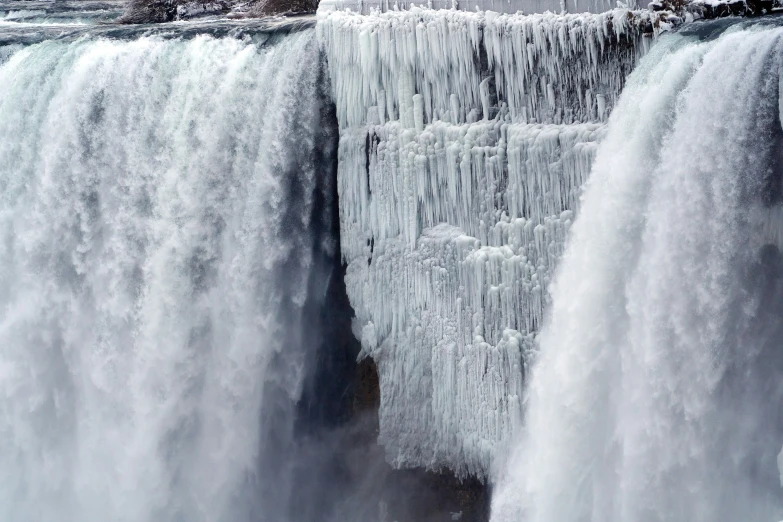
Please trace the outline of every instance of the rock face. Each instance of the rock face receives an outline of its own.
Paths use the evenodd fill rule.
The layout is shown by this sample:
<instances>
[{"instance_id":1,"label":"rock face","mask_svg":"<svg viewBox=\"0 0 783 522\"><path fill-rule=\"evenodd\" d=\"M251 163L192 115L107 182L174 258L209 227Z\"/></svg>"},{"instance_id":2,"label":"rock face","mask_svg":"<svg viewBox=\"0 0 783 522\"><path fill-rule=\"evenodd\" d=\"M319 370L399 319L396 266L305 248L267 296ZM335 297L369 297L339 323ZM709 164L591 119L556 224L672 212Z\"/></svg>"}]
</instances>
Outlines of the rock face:
<instances>
[{"instance_id":1,"label":"rock face","mask_svg":"<svg viewBox=\"0 0 783 522\"><path fill-rule=\"evenodd\" d=\"M443 522L458 520L465 522L483 522L489 520L489 492L486 484L473 477L460 480L451 472L431 472L421 468L409 469L393 469L385 462L385 451L376 443L379 431L378 420L378 409L380 405L380 390L377 370L372 359L367 356L356 367L353 404L355 416L365 419L364 429L358 436L371 449L369 453L376 462L382 464L374 469L377 474L375 482L376 494L380 493L378 500L378 519L385 522L400 521Z\"/></svg>"},{"instance_id":2,"label":"rock face","mask_svg":"<svg viewBox=\"0 0 783 522\"><path fill-rule=\"evenodd\" d=\"M252 0L248 1L228 0L203 1L185 0L130 0L126 11L118 22L125 23L157 23L188 19L208 15L224 14L232 18L259 17L277 15L290 15L316 12L318 0Z\"/></svg>"},{"instance_id":3,"label":"rock face","mask_svg":"<svg viewBox=\"0 0 783 522\"><path fill-rule=\"evenodd\" d=\"M296 503L291 508L291 519L300 522L346 521L417 522L485 522L489 520L489 494L487 485L475 478L459 479L450 472L433 472L422 469L395 469L387 462L384 448L378 444L380 395L379 377L375 364L369 356L357 362L360 345L351 332L351 319L353 312L349 305L344 282L345 267L336 267L320 321L326 325L314 363L314 371L299 406L299 419L296 436L302 457L293 464L300 493L309 501Z\"/></svg>"},{"instance_id":4,"label":"rock face","mask_svg":"<svg viewBox=\"0 0 783 522\"><path fill-rule=\"evenodd\" d=\"M693 10L698 10L702 17L709 19L714 18L720 18L730 16L751 16L767 14L780 3L770 0L697 0L689 7Z\"/></svg>"},{"instance_id":5,"label":"rock face","mask_svg":"<svg viewBox=\"0 0 783 522\"><path fill-rule=\"evenodd\" d=\"M226 0L213 2L199 2L179 0L129 0L126 11L118 21L122 23L134 24L143 23L162 23L184 18L189 18L200 15L224 13L229 11L232 3Z\"/></svg>"},{"instance_id":6,"label":"rock face","mask_svg":"<svg viewBox=\"0 0 783 522\"><path fill-rule=\"evenodd\" d=\"M237 10L231 14L251 16L264 16L286 14L291 14L314 13L318 5L318 0L258 0L250 3L249 2L247 11Z\"/></svg>"}]
</instances>

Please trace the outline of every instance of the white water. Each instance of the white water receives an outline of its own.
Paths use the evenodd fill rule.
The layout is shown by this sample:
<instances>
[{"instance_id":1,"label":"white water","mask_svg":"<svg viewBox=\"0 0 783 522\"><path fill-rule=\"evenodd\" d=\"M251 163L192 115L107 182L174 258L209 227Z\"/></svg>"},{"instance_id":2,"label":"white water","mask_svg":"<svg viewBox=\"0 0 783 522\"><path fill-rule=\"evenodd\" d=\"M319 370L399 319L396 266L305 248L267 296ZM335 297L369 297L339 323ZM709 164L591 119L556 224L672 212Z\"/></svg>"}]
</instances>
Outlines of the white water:
<instances>
[{"instance_id":1,"label":"white water","mask_svg":"<svg viewBox=\"0 0 783 522\"><path fill-rule=\"evenodd\" d=\"M314 274L313 229L329 215L314 215L319 191L329 189L317 166L319 58L311 30L259 47L245 41L201 36L191 40L138 39L130 42L84 39L71 43L50 41L16 51L0 68L0 446L0 521L140 522L280 520L290 492L285 464L292 429L293 405L301 393L303 364L314 333L302 314Z\"/></svg>"},{"instance_id":2,"label":"white water","mask_svg":"<svg viewBox=\"0 0 783 522\"><path fill-rule=\"evenodd\" d=\"M779 81L783 35L782 30L741 30L704 45L675 36L657 45L630 78L598 152L583 204L553 285L551 318L540 336L540 357L530 379L525 431L494 493L492 520L496 522L659 522L774 521L783 517L783 499L776 461L783 439L783 357L781 353L783 298L782 261L769 230L780 230L780 224L766 222L769 203L779 204L780 152Z\"/></svg>"}]
</instances>

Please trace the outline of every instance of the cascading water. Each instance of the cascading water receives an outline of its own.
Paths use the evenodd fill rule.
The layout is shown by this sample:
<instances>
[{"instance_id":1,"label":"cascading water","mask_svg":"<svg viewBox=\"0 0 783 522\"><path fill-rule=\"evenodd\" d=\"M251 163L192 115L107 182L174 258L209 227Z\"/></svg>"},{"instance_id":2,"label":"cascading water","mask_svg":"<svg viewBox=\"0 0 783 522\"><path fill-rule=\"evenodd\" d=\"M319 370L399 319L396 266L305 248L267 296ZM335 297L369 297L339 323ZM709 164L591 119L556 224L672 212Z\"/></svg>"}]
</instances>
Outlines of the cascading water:
<instances>
[{"instance_id":1,"label":"cascading water","mask_svg":"<svg viewBox=\"0 0 783 522\"><path fill-rule=\"evenodd\" d=\"M783 396L783 356L778 354L783 306L783 143L781 77L783 29L745 24L709 42L686 32L650 44L667 20L663 14L619 8L599 15L505 14L417 8L366 15L335 11L319 17L317 37L310 21L241 21L213 18L156 27L105 25L120 4L113 0L82 11L79 2L47 3L26 11L0 0L0 521L297 522L460 519L484 520L480 501L441 502L444 489L463 497L477 492L390 471L392 467L423 467L486 480L494 485L493 519L498 522L768 522L783 519L783 417L776 408ZM364 367L365 413L353 403L358 340L375 365ZM437 491L430 500L408 503L399 498Z\"/></svg>"},{"instance_id":2,"label":"cascading water","mask_svg":"<svg viewBox=\"0 0 783 522\"><path fill-rule=\"evenodd\" d=\"M520 442L495 491L492 520L499 522L662 522L771 521L783 518L783 496L776 459L783 442L783 355L782 351L783 271L779 234L781 120L779 109L783 29L752 28L732 31L707 44L688 36L666 36L633 73L610 121L607 136L599 148L581 208L553 285L551 317L540 335L540 354L529 386L525 426Z\"/></svg>"},{"instance_id":3,"label":"cascading water","mask_svg":"<svg viewBox=\"0 0 783 522\"><path fill-rule=\"evenodd\" d=\"M15 50L0 67L0 451L0 519L7 521L215 521L284 520L291 490L292 435L296 403L302 390L304 367L319 334L309 311L323 298L330 266L321 266L337 247L325 233L331 225L332 167L328 126L323 124L321 64L312 29L288 35L178 39L146 37L130 41L89 38L50 41Z\"/></svg>"}]
</instances>

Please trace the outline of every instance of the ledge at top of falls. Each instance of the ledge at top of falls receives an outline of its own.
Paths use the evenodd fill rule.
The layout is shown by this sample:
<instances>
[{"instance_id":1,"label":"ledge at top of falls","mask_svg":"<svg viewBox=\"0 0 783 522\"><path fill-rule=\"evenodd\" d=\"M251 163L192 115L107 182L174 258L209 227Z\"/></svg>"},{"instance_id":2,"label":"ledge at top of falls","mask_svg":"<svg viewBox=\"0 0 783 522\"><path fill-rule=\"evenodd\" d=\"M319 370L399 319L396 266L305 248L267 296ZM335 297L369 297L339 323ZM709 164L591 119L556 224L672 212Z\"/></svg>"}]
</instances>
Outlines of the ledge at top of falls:
<instances>
[{"instance_id":1,"label":"ledge at top of falls","mask_svg":"<svg viewBox=\"0 0 783 522\"><path fill-rule=\"evenodd\" d=\"M158 23L207 17L248 18L274 17L318 13L324 15L335 10L350 11L362 14L410 9L417 6L416 0L121 0L69 0L54 2L35 0L22 0L11 3L24 4L24 9L42 9L48 11L52 5L78 9L87 4L118 6L125 11L116 13L111 19L126 24ZM503 14L584 13L600 14L608 12L620 7L657 13L659 18L668 12L682 18L716 18L734 15L756 15L769 13L776 7L782 7L781 0L654 0L649 3L645 0L428 0L418 2L419 6L437 10L490 11ZM35 4L40 7L27 7Z\"/></svg>"},{"instance_id":2,"label":"ledge at top of falls","mask_svg":"<svg viewBox=\"0 0 783 522\"><path fill-rule=\"evenodd\" d=\"M408 9L417 4L433 9L457 9L471 11L475 10L490 11L501 13L510 13L523 12L528 14L549 12L588 13L600 13L612 10L617 7L617 2L613 0L446 0L431 0L417 2L410 0L321 0L318 9L319 13L334 10L343 10L347 9L364 14L368 14L373 10L387 11ZM628 7L633 8L643 7L635 0L629 0Z\"/></svg>"},{"instance_id":3,"label":"ledge at top of falls","mask_svg":"<svg viewBox=\"0 0 783 522\"><path fill-rule=\"evenodd\" d=\"M204 16L225 15L231 18L254 18L283 15L294 15L314 13L318 5L318 0L252 0L240 2L233 0L129 0L126 12L118 19L122 23L154 23L195 18Z\"/></svg>"},{"instance_id":4,"label":"ledge at top of falls","mask_svg":"<svg viewBox=\"0 0 783 522\"><path fill-rule=\"evenodd\" d=\"M120 21L127 23L165 22L180 19L185 19L208 15L223 14L233 17L257 17L318 12L324 13L336 10L349 10L367 15L374 10L385 11L408 9L418 4L412 0L320 0L252 0L248 1L226 0L129 0L127 9ZM492 11L500 13L510 13L523 12L528 14L549 12L558 13L602 13L615 9L618 5L616 0L429 0L418 3L431 9L447 9ZM646 7L641 0L629 0L622 5L634 9Z\"/></svg>"}]
</instances>

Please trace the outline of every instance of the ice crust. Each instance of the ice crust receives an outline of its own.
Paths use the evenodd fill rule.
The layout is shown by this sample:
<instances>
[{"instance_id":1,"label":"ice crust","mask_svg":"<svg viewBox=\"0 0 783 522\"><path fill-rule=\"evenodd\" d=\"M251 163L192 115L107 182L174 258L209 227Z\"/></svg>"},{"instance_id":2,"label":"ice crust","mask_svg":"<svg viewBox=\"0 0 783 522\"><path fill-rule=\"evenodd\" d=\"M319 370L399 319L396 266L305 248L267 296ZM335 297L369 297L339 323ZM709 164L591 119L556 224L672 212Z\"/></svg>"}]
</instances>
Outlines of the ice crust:
<instances>
[{"instance_id":1,"label":"ice crust","mask_svg":"<svg viewBox=\"0 0 783 522\"><path fill-rule=\"evenodd\" d=\"M361 15L346 11L335 11L319 20L318 29L328 57L341 129L359 126L367 121L369 111L376 113L380 123L398 119L412 128L413 110L411 95L421 94L424 124L437 120L461 123L484 118L483 105L500 100L507 104L513 122L570 123L576 121L601 121L610 111L627 75L648 46L650 39L643 36L643 28L650 27L650 12L617 9L601 14L540 14L528 15L415 8L409 10Z\"/></svg>"},{"instance_id":2,"label":"ice crust","mask_svg":"<svg viewBox=\"0 0 783 522\"><path fill-rule=\"evenodd\" d=\"M361 329L362 349L377 361L381 381L380 440L386 447L390 461L399 466L449 467L461 474L487 475L495 443L504 440L518 420L523 380L533 341L531 334L541 323L550 271L560 253L578 201L579 189L586 178L603 127L597 124L562 125L510 124L499 121L459 125L437 122L420 133L404 129L396 122L371 128L368 177L365 167L364 135L344 135L341 140L339 189L344 257L349 261L345 283Z\"/></svg>"},{"instance_id":3,"label":"ice crust","mask_svg":"<svg viewBox=\"0 0 783 522\"><path fill-rule=\"evenodd\" d=\"M528 365L535 352L535 333L542 323L552 269L561 252L609 113L627 75L646 48L640 13L622 9L598 15L509 15L417 8L365 15L338 10L320 18L317 30L327 57L340 128L338 180L342 254L347 263L346 288L356 315L355 332L362 342L362 356L371 356L378 366L381 394L379 441L385 446L388 460L397 467L449 468L459 475L491 476L493 456L520 421L523 383Z\"/></svg>"}]
</instances>

